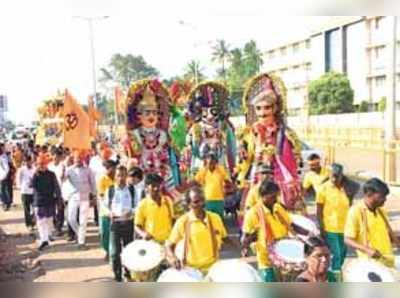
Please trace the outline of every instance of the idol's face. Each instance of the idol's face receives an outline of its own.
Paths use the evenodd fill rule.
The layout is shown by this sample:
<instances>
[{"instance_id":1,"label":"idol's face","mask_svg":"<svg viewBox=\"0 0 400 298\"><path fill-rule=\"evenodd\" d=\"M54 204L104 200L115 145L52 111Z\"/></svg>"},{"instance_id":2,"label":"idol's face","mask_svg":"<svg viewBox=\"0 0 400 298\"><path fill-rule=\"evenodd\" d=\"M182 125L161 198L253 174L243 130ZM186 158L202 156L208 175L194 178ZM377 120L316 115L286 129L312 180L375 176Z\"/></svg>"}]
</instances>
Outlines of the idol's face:
<instances>
[{"instance_id":1,"label":"idol's face","mask_svg":"<svg viewBox=\"0 0 400 298\"><path fill-rule=\"evenodd\" d=\"M202 110L202 121L209 124L214 124L218 122L218 116L219 112L217 107L216 106L212 106L210 107L203 107Z\"/></svg>"},{"instance_id":2,"label":"idol's face","mask_svg":"<svg viewBox=\"0 0 400 298\"><path fill-rule=\"evenodd\" d=\"M259 100L255 105L255 110L258 120L265 121L271 119L274 115L274 104L270 102L267 100Z\"/></svg>"},{"instance_id":3,"label":"idol's face","mask_svg":"<svg viewBox=\"0 0 400 298\"><path fill-rule=\"evenodd\" d=\"M138 117L142 127L147 128L155 128L157 125L159 121L159 111L157 108L153 107L148 107L140 110L139 115Z\"/></svg>"}]
</instances>

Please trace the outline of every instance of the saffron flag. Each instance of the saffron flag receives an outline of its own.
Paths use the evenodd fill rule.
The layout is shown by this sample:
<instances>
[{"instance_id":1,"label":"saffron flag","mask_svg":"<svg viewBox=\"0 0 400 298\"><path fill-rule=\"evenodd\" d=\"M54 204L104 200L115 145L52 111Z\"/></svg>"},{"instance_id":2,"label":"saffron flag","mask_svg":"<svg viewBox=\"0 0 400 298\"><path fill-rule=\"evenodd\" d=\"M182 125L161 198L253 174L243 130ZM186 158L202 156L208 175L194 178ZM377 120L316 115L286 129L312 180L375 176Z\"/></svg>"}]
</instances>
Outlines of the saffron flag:
<instances>
[{"instance_id":1,"label":"saffron flag","mask_svg":"<svg viewBox=\"0 0 400 298\"><path fill-rule=\"evenodd\" d=\"M122 114L124 111L124 105L123 96L124 96L122 91L119 86L117 86L114 91L115 99L115 105L116 111L118 114Z\"/></svg>"},{"instance_id":2,"label":"saffron flag","mask_svg":"<svg viewBox=\"0 0 400 298\"><path fill-rule=\"evenodd\" d=\"M76 149L81 150L86 150L91 148L90 139L90 128L89 117L82 107L70 93L66 89L65 93L64 110L64 125L63 129L64 133L64 146L72 150Z\"/></svg>"},{"instance_id":3,"label":"saffron flag","mask_svg":"<svg viewBox=\"0 0 400 298\"><path fill-rule=\"evenodd\" d=\"M90 135L92 138L96 138L97 134L97 125L101 118L101 113L96 109L94 105L93 96L90 96L88 100L88 111L90 130Z\"/></svg>"}]
</instances>

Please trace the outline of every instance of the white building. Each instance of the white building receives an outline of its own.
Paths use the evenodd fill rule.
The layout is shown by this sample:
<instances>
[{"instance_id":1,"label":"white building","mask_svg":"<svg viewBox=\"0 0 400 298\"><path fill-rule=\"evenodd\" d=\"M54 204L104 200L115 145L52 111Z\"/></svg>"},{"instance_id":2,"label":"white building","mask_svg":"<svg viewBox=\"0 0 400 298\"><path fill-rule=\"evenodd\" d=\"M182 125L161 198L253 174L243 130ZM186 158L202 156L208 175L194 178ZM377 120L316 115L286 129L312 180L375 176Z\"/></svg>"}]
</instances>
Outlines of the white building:
<instances>
[{"instance_id":1,"label":"white building","mask_svg":"<svg viewBox=\"0 0 400 298\"><path fill-rule=\"evenodd\" d=\"M359 104L363 101L369 102L371 109L375 109L381 98L385 96L387 91L386 82L387 65L393 62L388 59L386 47L390 40L393 33L388 17L334 17L327 23L322 25L303 37L264 51L264 70L274 73L282 77L288 89L288 104L289 114L298 115L308 110L307 103L307 85L310 80L316 79L330 70L346 73L354 90L354 104ZM396 78L400 83L400 45L397 43L399 57L397 64L399 71ZM398 31L397 33L400 40L400 35Z\"/></svg>"}]
</instances>

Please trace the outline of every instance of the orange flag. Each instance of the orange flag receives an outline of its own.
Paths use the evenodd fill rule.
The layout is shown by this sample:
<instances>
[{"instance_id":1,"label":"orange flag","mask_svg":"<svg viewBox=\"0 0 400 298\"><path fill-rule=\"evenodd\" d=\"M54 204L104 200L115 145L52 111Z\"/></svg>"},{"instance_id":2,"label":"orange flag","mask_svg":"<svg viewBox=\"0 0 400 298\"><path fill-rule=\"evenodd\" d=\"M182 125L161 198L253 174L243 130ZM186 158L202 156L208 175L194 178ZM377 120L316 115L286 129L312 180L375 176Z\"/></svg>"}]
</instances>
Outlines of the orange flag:
<instances>
[{"instance_id":1,"label":"orange flag","mask_svg":"<svg viewBox=\"0 0 400 298\"><path fill-rule=\"evenodd\" d=\"M70 95L67 89L65 92L64 111L64 147L71 149L82 149L86 150L91 148L90 139L90 128L89 117L82 107L71 94Z\"/></svg>"},{"instance_id":2,"label":"orange flag","mask_svg":"<svg viewBox=\"0 0 400 298\"><path fill-rule=\"evenodd\" d=\"M90 130L90 135L92 138L96 138L97 134L97 123L100 121L101 117L101 113L96 109L94 105L93 96L90 96L88 100L88 111Z\"/></svg>"},{"instance_id":3,"label":"orange flag","mask_svg":"<svg viewBox=\"0 0 400 298\"><path fill-rule=\"evenodd\" d=\"M117 86L114 91L115 99L115 105L117 113L122 114L124 112L123 93L119 86Z\"/></svg>"}]
</instances>

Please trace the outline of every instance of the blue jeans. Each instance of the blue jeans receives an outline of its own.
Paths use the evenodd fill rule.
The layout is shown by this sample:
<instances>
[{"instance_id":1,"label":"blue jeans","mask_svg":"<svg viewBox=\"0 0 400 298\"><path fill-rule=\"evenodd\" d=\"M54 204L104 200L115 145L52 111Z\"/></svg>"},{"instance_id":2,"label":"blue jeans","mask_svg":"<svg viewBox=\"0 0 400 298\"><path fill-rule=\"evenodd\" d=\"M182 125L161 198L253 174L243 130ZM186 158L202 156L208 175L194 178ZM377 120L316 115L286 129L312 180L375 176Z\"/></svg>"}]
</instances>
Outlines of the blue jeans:
<instances>
[{"instance_id":1,"label":"blue jeans","mask_svg":"<svg viewBox=\"0 0 400 298\"><path fill-rule=\"evenodd\" d=\"M5 179L1 181L0 186L0 197L4 207L10 207L12 203L13 200L12 195L12 181L9 179Z\"/></svg>"}]
</instances>

